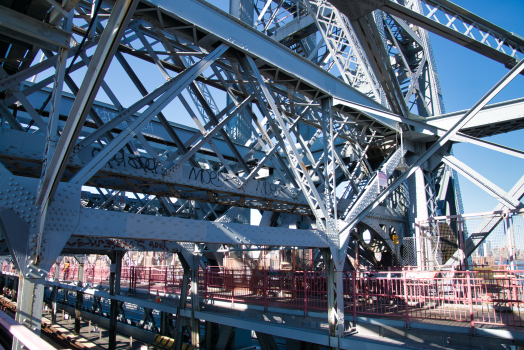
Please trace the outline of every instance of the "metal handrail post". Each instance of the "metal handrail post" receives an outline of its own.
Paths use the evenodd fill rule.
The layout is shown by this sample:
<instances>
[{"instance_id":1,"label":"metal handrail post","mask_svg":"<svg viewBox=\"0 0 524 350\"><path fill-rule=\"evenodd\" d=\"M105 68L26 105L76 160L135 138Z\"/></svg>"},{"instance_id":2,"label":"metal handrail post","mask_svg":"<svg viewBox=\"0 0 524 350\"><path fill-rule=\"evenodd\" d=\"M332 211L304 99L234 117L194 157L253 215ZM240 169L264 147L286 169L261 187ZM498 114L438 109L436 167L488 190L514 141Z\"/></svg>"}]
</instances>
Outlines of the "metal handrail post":
<instances>
[{"instance_id":1,"label":"metal handrail post","mask_svg":"<svg viewBox=\"0 0 524 350\"><path fill-rule=\"evenodd\" d=\"M307 273L304 268L304 279L303 283L304 299L304 317L308 316L307 315Z\"/></svg>"},{"instance_id":2,"label":"metal handrail post","mask_svg":"<svg viewBox=\"0 0 524 350\"><path fill-rule=\"evenodd\" d=\"M469 309L470 313L470 318L472 335L476 334L475 333L474 328L474 323L473 306L473 302L472 291L471 280L470 271L466 271L467 280L468 294Z\"/></svg>"},{"instance_id":3,"label":"metal handrail post","mask_svg":"<svg viewBox=\"0 0 524 350\"><path fill-rule=\"evenodd\" d=\"M268 292L268 276L267 269L264 269L264 279L263 284L264 302L264 311L267 312L268 306L267 296Z\"/></svg>"},{"instance_id":4,"label":"metal handrail post","mask_svg":"<svg viewBox=\"0 0 524 350\"><path fill-rule=\"evenodd\" d=\"M406 271L402 271L402 276L404 288L404 292L405 310L405 316L406 328L409 328L409 310L408 293L407 282Z\"/></svg>"}]
</instances>

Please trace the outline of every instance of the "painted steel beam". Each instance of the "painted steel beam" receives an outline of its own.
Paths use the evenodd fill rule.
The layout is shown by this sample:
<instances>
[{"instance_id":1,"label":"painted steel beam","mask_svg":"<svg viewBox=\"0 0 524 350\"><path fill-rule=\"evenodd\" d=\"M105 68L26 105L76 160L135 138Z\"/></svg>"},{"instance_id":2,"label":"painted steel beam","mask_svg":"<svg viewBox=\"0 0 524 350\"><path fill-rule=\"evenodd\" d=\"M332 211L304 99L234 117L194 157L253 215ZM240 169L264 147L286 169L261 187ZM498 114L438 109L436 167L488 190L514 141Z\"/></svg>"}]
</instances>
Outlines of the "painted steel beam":
<instances>
[{"instance_id":1,"label":"painted steel beam","mask_svg":"<svg viewBox=\"0 0 524 350\"><path fill-rule=\"evenodd\" d=\"M24 132L25 129L21 126L18 120L13 115L11 112L1 100L0 102L0 115L6 120L9 125L11 129Z\"/></svg>"},{"instance_id":2,"label":"painted steel beam","mask_svg":"<svg viewBox=\"0 0 524 350\"><path fill-rule=\"evenodd\" d=\"M80 188L75 188L65 183L60 183L57 193L58 200L52 202L47 213L45 225L39 226L40 218L40 209L35 200L37 192L38 179L18 176L14 176L0 164L0 219L4 237L11 253L17 264L23 277L29 279L39 279L45 276L44 272L49 270L69 238L73 222L66 219L80 206ZM61 223L52 227L48 223L54 220ZM38 241L38 233L42 239ZM36 250L40 250L37 256Z\"/></svg>"},{"instance_id":3,"label":"painted steel beam","mask_svg":"<svg viewBox=\"0 0 524 350\"><path fill-rule=\"evenodd\" d=\"M275 33L270 36L273 40L280 42L286 42L286 38L293 37L297 35L302 36L302 33L305 33L304 36L310 35L316 32L315 21L312 16L307 16L303 17L300 17L293 20L278 28ZM292 39L294 43L297 39Z\"/></svg>"},{"instance_id":4,"label":"painted steel beam","mask_svg":"<svg viewBox=\"0 0 524 350\"><path fill-rule=\"evenodd\" d=\"M140 239L149 240L204 243L236 244L282 246L319 247L327 246L324 233L316 230L296 230L284 228L266 227L229 223L219 223L204 221L198 221L169 217L148 216L136 214L126 214L94 209L81 208L78 215L72 218L78 223L76 229L72 231L72 236L81 236L87 238ZM57 224L50 222L50 227Z\"/></svg>"},{"instance_id":5,"label":"painted steel beam","mask_svg":"<svg viewBox=\"0 0 524 350\"><path fill-rule=\"evenodd\" d=\"M442 157L442 161L460 173L485 191L496 199L503 205L511 209L516 209L524 206L519 200L509 195L503 190L459 160L455 157L445 152L438 152Z\"/></svg>"},{"instance_id":6,"label":"painted steel beam","mask_svg":"<svg viewBox=\"0 0 524 350\"><path fill-rule=\"evenodd\" d=\"M492 136L497 134L519 129L524 127L524 98L507 101L486 106L483 110L478 113L477 117L466 124L461 130L462 133L476 137ZM443 129L448 129L468 111L459 111L425 119L424 122L430 125ZM503 127L506 123L509 127Z\"/></svg>"},{"instance_id":7,"label":"painted steel beam","mask_svg":"<svg viewBox=\"0 0 524 350\"><path fill-rule=\"evenodd\" d=\"M197 63L169 81L168 88L165 93L161 96L143 113L110 143L105 147L80 171L70 180L71 183L83 185L100 169L125 145L156 115L185 89L193 82L193 80L205 70L228 49L228 45L222 44L221 46Z\"/></svg>"},{"instance_id":8,"label":"painted steel beam","mask_svg":"<svg viewBox=\"0 0 524 350\"><path fill-rule=\"evenodd\" d=\"M116 239L78 236L74 236L69 239L63 249L61 254L106 254L112 251L152 251L172 253L177 253L182 251L185 249L177 242L162 240L164 241L139 239Z\"/></svg>"},{"instance_id":9,"label":"painted steel beam","mask_svg":"<svg viewBox=\"0 0 524 350\"><path fill-rule=\"evenodd\" d=\"M107 69L116 50L138 3L137 0L118 1L116 4L91 61L70 114L70 117L63 130L53 155L52 159L48 160L49 166L45 173L37 200L37 202L45 208L54 195L66 166L68 159L72 152L84 121L90 110Z\"/></svg>"},{"instance_id":10,"label":"painted steel beam","mask_svg":"<svg viewBox=\"0 0 524 350\"><path fill-rule=\"evenodd\" d=\"M362 44L362 47L365 52L372 67L386 95L388 101L394 112L399 115L408 116L408 110L395 73L392 68L388 54L380 36L377 26L372 15L368 14L367 16L353 22L353 26L355 34Z\"/></svg>"},{"instance_id":11,"label":"painted steel beam","mask_svg":"<svg viewBox=\"0 0 524 350\"><path fill-rule=\"evenodd\" d=\"M425 134L432 137L426 141L435 141L438 137L442 137L448 130L430 124L422 120L403 118L390 112L386 112L366 107L358 107L363 111L376 120L382 120L384 123L387 118L390 122L403 123L412 126L414 130L404 134L405 138L415 141L422 139L426 140ZM524 159L524 152L522 151L470 136L460 132L456 132L451 138L451 141L456 142L464 142L473 144L513 156ZM334 105L339 106L357 107L353 102L340 99L334 99Z\"/></svg>"},{"instance_id":12,"label":"painted steel beam","mask_svg":"<svg viewBox=\"0 0 524 350\"><path fill-rule=\"evenodd\" d=\"M503 64L508 68L513 67L517 61L515 57L516 52L524 53L524 39L513 33L503 29L446 0L424 0L437 9L444 9L448 19L448 26L442 23L394 2L388 0L380 9L430 31L469 49L481 54ZM495 41L499 41L499 47L496 48L484 43L485 39L480 41L471 36L471 29L476 26L493 37ZM454 18L464 22L469 29L464 29L464 34L457 30L450 18ZM510 55L499 49L504 42L514 50Z\"/></svg>"},{"instance_id":13,"label":"painted steel beam","mask_svg":"<svg viewBox=\"0 0 524 350\"><path fill-rule=\"evenodd\" d=\"M226 316L213 312L197 311L193 314L198 319L238 328L247 329L269 334L280 337L294 339L337 349L352 349L356 348L382 350L399 348L408 349L415 349L396 342L383 342L360 338L353 337L339 338L331 336L326 332L320 332L307 329L286 326L280 323L276 323ZM189 309L185 312L189 315Z\"/></svg>"},{"instance_id":14,"label":"painted steel beam","mask_svg":"<svg viewBox=\"0 0 524 350\"><path fill-rule=\"evenodd\" d=\"M325 1L306 1L306 5L311 15L305 19L313 17L323 40L320 40L314 50L309 55L308 59L313 59L318 52L320 45L324 44L329 53L329 59L324 60L320 59L319 65L323 66L331 64L329 60L333 60L344 81L358 90L373 98L377 101L381 102L380 84L371 68L368 57L365 56L360 43L355 36L354 31L346 17L342 14L331 4Z\"/></svg>"},{"instance_id":15,"label":"painted steel beam","mask_svg":"<svg viewBox=\"0 0 524 350\"><path fill-rule=\"evenodd\" d=\"M174 141L168 129L171 128L184 145L199 131L197 129L171 122L167 122L168 127L166 129L163 124L158 118L154 118L140 131L148 141L152 142L154 147L158 147L164 151L169 147L178 145ZM116 107L103 102L95 101L92 108L106 123L118 117L122 113ZM74 102L75 96L64 91L62 98L62 102L60 108L60 114L62 119L66 118L70 113L71 108ZM41 105L48 96L48 89L43 89L30 94L27 98L33 105ZM123 120L112 128L108 128L115 136L129 125L130 121L134 121L139 115L130 115L126 114L127 121ZM216 136L213 141L225 158L229 158L234 156L223 140ZM97 130L90 128L95 126L95 121L88 115L86 118L86 124L82 132L82 136L92 138L88 136ZM243 145L235 144L235 146L241 155L244 156L251 150ZM86 139L82 139L75 147L75 153L82 148L82 146L88 144ZM256 150L252 157L261 158L266 154ZM19 120L24 123L29 123L30 119L18 116ZM16 102L16 97L6 99L10 103ZM48 112L50 109L48 105L43 111ZM32 91L32 86L28 86L23 91L27 89ZM64 122L60 121L60 126L64 127ZM267 165L272 166L271 161L268 161Z\"/></svg>"},{"instance_id":16,"label":"painted steel beam","mask_svg":"<svg viewBox=\"0 0 524 350\"><path fill-rule=\"evenodd\" d=\"M170 217L153 216L115 212L97 209L88 209L80 206L80 189L62 182L59 200L53 201L46 222L42 246L45 250L46 257L41 259L42 264L37 268L47 270L57 257L53 255L57 249L61 251L71 235L96 239L120 239L206 243L262 245L273 246L327 247L325 233L317 230L293 229L255 226L231 223L200 221ZM36 184L38 180L25 177L12 176L2 167L0 174L0 211L2 220L9 218L13 222L13 215L19 216L21 220L28 223L30 233L36 232L36 225L29 226L38 210L33 198L36 194ZM18 260L29 270L33 269L28 256L20 256ZM20 236L16 243L23 247L27 245L28 238Z\"/></svg>"},{"instance_id":17,"label":"painted steel beam","mask_svg":"<svg viewBox=\"0 0 524 350\"><path fill-rule=\"evenodd\" d=\"M387 189L382 192L378 197L365 208L360 211L361 212L349 221L345 227L341 229L343 247L347 246L351 230L355 227L358 222L368 214L390 195L399 186L444 145L466 124L499 92L517 76L524 70L524 60L522 60L513 68L496 84L451 128L408 168L405 172L389 185Z\"/></svg>"},{"instance_id":18,"label":"painted steel beam","mask_svg":"<svg viewBox=\"0 0 524 350\"><path fill-rule=\"evenodd\" d=\"M59 48L68 49L70 48L71 33L23 14L0 5L0 31L2 34L38 47L47 49L57 52Z\"/></svg>"},{"instance_id":19,"label":"painted steel beam","mask_svg":"<svg viewBox=\"0 0 524 350\"><path fill-rule=\"evenodd\" d=\"M238 50L248 55L256 57L260 62L264 62L298 79L304 84L310 85L312 91L319 91L324 94L328 94L344 99L353 101L357 104L368 106L382 110L387 110L383 106L355 90L335 77L309 61L298 56L292 51L253 28L247 26L237 19L203 2L194 0L185 1L181 0L154 0L150 2L160 8L164 14L195 25L206 33L211 33ZM230 33L236 33L233 38Z\"/></svg>"},{"instance_id":20,"label":"painted steel beam","mask_svg":"<svg viewBox=\"0 0 524 350\"><path fill-rule=\"evenodd\" d=\"M168 196L174 196L166 186L179 186L233 196L244 196L250 198L273 202L274 206L279 203L295 206L304 207L308 205L306 200L302 193L292 190L286 186L280 184L276 185L262 180L253 179L240 189L229 175L210 170L182 165L169 174L162 174L160 170L156 171L157 166L149 168L132 166L141 158L135 155L122 152L99 169L98 178L93 181L103 187L111 188L115 186L115 180L110 178L124 178L135 179L149 183L149 190L155 193L164 193ZM41 151L45 143L45 136L10 130L5 130L0 141L0 155L20 160L24 159L33 163L41 163ZM82 167L93 159L98 153L99 149L95 147L87 147L81 152L71 157L68 166L73 169ZM103 177L108 177L108 182L104 183ZM201 200L207 203L207 198Z\"/></svg>"}]
</instances>

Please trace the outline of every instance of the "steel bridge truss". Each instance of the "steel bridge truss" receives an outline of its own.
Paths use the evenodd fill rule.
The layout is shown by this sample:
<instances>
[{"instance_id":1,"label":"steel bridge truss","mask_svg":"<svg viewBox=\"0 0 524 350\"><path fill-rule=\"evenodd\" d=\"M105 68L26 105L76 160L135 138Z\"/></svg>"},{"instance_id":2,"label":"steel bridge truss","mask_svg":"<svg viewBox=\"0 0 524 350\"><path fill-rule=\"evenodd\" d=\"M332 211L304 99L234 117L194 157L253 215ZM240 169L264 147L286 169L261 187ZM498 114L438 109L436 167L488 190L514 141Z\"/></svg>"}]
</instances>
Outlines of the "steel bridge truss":
<instances>
[{"instance_id":1,"label":"steel bridge truss","mask_svg":"<svg viewBox=\"0 0 524 350\"><path fill-rule=\"evenodd\" d=\"M342 280L343 266L349 262L347 248L352 236L369 252L390 251L402 263L392 236L409 236L413 212L422 218L435 215L453 201L454 215L460 211L460 195L453 171L460 172L499 200L501 208L519 209L524 188L520 182L508 194L452 156L451 143L467 142L523 158L523 152L475 138L506 131L488 122L498 108L481 110L497 92L523 70L521 39L446 1L383 1L371 8L354 1L241 1L246 10L235 18L201 1L128 0L91 2L70 0L61 8L58 3L34 0L24 10L0 1L2 64L0 68L1 116L0 161L0 188L1 248L11 253L21 274L21 311L30 316L20 323L39 330L42 304L29 301L29 294L43 298L42 281L60 254L105 253L124 250L177 252L184 265L185 290L181 294L196 297L197 282L186 282L210 252L218 251L224 246L276 246L316 248L328 269L330 334L341 339L345 333ZM427 29L505 64L511 71L469 111L446 116ZM520 100L504 103L512 108L504 123L521 122ZM263 212L261 224L247 226L251 209ZM478 236L464 244L469 255L486 236ZM365 243L359 227L373 230L373 242ZM478 113L474 129L465 127ZM410 167L398 168L407 159Z\"/></svg>"}]
</instances>

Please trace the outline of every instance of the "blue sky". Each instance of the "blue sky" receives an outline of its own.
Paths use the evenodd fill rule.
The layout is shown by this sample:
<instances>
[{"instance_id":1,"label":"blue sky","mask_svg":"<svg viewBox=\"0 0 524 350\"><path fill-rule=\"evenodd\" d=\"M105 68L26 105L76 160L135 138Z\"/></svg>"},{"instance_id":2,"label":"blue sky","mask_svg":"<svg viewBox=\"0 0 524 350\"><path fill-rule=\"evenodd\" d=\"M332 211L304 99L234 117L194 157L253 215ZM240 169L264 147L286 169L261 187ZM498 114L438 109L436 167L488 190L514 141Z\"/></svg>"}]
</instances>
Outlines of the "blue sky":
<instances>
[{"instance_id":1,"label":"blue sky","mask_svg":"<svg viewBox=\"0 0 524 350\"><path fill-rule=\"evenodd\" d=\"M446 111L451 112L470 108L495 84L509 71L501 64L431 33L430 35L440 80ZM455 156L493 182L505 191L509 191L512 187L524 173L524 160L476 146L467 144L458 144L454 146ZM524 28L522 24L522 17L524 13L524 1L510 0L498 0L495 6L492 0L458 0L456 4L509 31L524 37ZM460 175L460 185L463 197L464 209L466 213L490 211L499 203L492 197L465 178ZM524 76L520 75L493 99L491 103L499 102L524 97ZM517 131L488 138L486 140L524 151L524 130Z\"/></svg>"}]
</instances>

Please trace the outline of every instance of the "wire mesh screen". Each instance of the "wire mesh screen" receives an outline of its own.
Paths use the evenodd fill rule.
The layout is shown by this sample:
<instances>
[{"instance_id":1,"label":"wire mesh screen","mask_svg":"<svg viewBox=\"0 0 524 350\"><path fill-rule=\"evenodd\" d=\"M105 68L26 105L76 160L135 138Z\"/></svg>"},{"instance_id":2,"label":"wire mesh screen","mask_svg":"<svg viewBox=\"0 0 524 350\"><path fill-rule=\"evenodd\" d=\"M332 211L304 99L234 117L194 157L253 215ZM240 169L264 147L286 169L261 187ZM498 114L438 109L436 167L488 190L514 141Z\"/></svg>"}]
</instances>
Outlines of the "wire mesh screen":
<instances>
[{"instance_id":1,"label":"wire mesh screen","mask_svg":"<svg viewBox=\"0 0 524 350\"><path fill-rule=\"evenodd\" d=\"M477 265L499 265L508 264L514 262L515 264L524 266L524 213L517 213L511 216L506 220L502 215L493 217L468 219L468 235L472 237L481 236L489 234L482 242L478 244L478 247L472 256L473 263Z\"/></svg>"},{"instance_id":2,"label":"wire mesh screen","mask_svg":"<svg viewBox=\"0 0 524 350\"><path fill-rule=\"evenodd\" d=\"M465 234L467 238L472 239L478 238L477 249L473 252L472 257L473 265L497 265L501 262L501 258L506 254L506 241L505 228L506 224L500 214L495 216L477 217L469 217L464 219Z\"/></svg>"},{"instance_id":3,"label":"wire mesh screen","mask_svg":"<svg viewBox=\"0 0 524 350\"><path fill-rule=\"evenodd\" d=\"M430 267L437 267L443 264L443 259L445 259L449 256L453 255L456 250L457 242L457 233L452 224L443 220L428 220L419 224L419 237L416 238L418 253L417 261L419 266Z\"/></svg>"},{"instance_id":4,"label":"wire mesh screen","mask_svg":"<svg viewBox=\"0 0 524 350\"><path fill-rule=\"evenodd\" d=\"M416 243L417 238L415 237L406 237L403 239L403 243L401 246L400 251L401 249L402 265L405 266L416 266L417 264L416 249L417 244Z\"/></svg>"},{"instance_id":5,"label":"wire mesh screen","mask_svg":"<svg viewBox=\"0 0 524 350\"><path fill-rule=\"evenodd\" d=\"M446 221L442 221L434 223L436 227L437 233L436 238L438 238L436 244L437 244L436 249L438 256L438 263L441 264L448 262L456 253L459 248L459 223L455 220L450 220Z\"/></svg>"},{"instance_id":6,"label":"wire mesh screen","mask_svg":"<svg viewBox=\"0 0 524 350\"><path fill-rule=\"evenodd\" d=\"M511 264L519 268L524 266L524 213L520 210L495 212L483 214L472 214L448 217L437 217L418 222L418 237L404 239L404 254L403 258L405 266L413 265L432 266L465 264L464 257L468 257L468 264L475 266L489 266Z\"/></svg>"},{"instance_id":7,"label":"wire mesh screen","mask_svg":"<svg viewBox=\"0 0 524 350\"><path fill-rule=\"evenodd\" d=\"M404 238L402 248L401 246L402 265L405 266L437 267L442 265L442 246L440 236L430 236L428 237L414 237Z\"/></svg>"}]
</instances>

